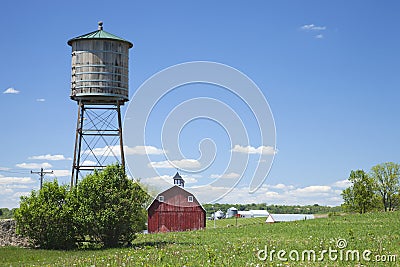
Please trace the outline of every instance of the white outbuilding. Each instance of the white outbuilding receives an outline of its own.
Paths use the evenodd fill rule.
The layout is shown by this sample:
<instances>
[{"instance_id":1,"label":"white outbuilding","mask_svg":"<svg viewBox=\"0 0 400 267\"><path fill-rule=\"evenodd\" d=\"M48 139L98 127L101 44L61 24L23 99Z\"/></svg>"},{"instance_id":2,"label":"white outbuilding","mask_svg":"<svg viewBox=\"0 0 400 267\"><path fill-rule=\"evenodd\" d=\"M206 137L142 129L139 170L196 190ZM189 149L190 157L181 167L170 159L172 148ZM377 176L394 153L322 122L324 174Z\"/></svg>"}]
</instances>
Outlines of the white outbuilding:
<instances>
[{"instance_id":1,"label":"white outbuilding","mask_svg":"<svg viewBox=\"0 0 400 267\"><path fill-rule=\"evenodd\" d=\"M268 217L269 213L267 210L252 210L248 211L238 211L238 215L239 214L241 218L251 218L264 217Z\"/></svg>"},{"instance_id":2,"label":"white outbuilding","mask_svg":"<svg viewBox=\"0 0 400 267\"><path fill-rule=\"evenodd\" d=\"M281 222L296 221L303 220L314 219L314 215L310 214L269 214L265 222L268 223Z\"/></svg>"}]
</instances>

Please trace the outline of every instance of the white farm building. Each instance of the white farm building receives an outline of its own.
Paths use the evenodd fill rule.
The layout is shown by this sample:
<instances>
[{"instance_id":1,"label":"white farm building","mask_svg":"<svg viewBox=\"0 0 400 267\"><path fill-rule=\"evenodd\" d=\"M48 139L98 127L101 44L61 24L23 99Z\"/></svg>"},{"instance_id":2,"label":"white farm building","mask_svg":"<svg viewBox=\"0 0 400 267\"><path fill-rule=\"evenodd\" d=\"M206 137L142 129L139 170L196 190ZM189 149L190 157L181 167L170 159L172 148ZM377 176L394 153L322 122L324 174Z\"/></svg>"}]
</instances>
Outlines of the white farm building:
<instances>
[{"instance_id":1,"label":"white farm building","mask_svg":"<svg viewBox=\"0 0 400 267\"><path fill-rule=\"evenodd\" d=\"M303 220L314 219L314 215L310 214L269 214L266 220L266 223L282 222L295 221Z\"/></svg>"},{"instance_id":2,"label":"white farm building","mask_svg":"<svg viewBox=\"0 0 400 267\"><path fill-rule=\"evenodd\" d=\"M251 218L264 217L268 217L269 213L267 210L251 210L249 211L238 211L238 215L242 218Z\"/></svg>"}]
</instances>

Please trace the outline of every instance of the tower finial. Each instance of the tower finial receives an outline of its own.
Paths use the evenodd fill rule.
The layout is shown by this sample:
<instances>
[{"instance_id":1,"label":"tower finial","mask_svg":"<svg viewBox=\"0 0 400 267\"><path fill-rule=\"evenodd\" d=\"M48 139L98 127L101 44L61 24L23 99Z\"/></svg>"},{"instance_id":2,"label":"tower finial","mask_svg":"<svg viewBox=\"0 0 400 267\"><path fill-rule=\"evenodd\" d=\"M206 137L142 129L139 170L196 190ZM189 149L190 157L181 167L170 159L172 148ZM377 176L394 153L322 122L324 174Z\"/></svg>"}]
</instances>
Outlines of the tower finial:
<instances>
[{"instance_id":1,"label":"tower finial","mask_svg":"<svg viewBox=\"0 0 400 267\"><path fill-rule=\"evenodd\" d=\"M98 24L98 30L103 30L103 21L99 21Z\"/></svg>"}]
</instances>

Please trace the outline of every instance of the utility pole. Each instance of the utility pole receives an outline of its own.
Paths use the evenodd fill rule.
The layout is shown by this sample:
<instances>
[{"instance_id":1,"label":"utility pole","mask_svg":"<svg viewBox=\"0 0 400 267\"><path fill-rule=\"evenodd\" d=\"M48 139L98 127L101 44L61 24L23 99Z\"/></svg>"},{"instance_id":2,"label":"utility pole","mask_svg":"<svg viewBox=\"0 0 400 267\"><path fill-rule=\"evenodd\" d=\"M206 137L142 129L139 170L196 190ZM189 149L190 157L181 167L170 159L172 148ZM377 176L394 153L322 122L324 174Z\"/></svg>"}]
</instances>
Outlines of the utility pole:
<instances>
[{"instance_id":1,"label":"utility pole","mask_svg":"<svg viewBox=\"0 0 400 267\"><path fill-rule=\"evenodd\" d=\"M31 170L31 174L38 174L40 177L40 189L42 189L43 179L46 173L47 174L53 174L53 171L44 171L42 167L40 171L41 172L35 172Z\"/></svg>"}]
</instances>

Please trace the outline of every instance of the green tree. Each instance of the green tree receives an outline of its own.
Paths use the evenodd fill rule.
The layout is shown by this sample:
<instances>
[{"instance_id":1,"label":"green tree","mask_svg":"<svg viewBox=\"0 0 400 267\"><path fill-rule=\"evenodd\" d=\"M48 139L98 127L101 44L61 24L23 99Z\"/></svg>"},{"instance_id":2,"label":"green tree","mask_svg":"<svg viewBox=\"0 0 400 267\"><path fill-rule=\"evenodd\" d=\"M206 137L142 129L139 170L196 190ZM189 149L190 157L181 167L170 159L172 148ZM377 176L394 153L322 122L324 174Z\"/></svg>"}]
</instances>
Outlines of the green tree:
<instances>
[{"instance_id":1,"label":"green tree","mask_svg":"<svg viewBox=\"0 0 400 267\"><path fill-rule=\"evenodd\" d=\"M72 211L71 207L67 205L69 194L66 186L59 186L57 180L44 183L42 189L38 191L32 191L30 195L21 197L20 208L16 210L14 216L17 223L17 233L29 237L33 245L43 248L54 249L69 249L75 247L75 229L73 225Z\"/></svg>"},{"instance_id":2,"label":"green tree","mask_svg":"<svg viewBox=\"0 0 400 267\"><path fill-rule=\"evenodd\" d=\"M393 196L392 204L394 208L400 207L400 192L396 194Z\"/></svg>"},{"instance_id":3,"label":"green tree","mask_svg":"<svg viewBox=\"0 0 400 267\"><path fill-rule=\"evenodd\" d=\"M400 164L395 163L391 162L386 162L372 167L371 172L371 176L373 177L376 187L377 192L380 194L385 211L391 210L395 207L396 201L396 195L399 191Z\"/></svg>"},{"instance_id":4,"label":"green tree","mask_svg":"<svg viewBox=\"0 0 400 267\"><path fill-rule=\"evenodd\" d=\"M99 243L106 247L116 247L124 244L128 244L135 238L135 234L145 229L145 224L147 217L146 211L144 205L149 197L139 184L134 182L127 177L122 166L116 165L111 165L101 171L96 171L92 174L88 175L78 184L77 188L73 191L75 196L74 215L81 238L89 238L90 241Z\"/></svg>"},{"instance_id":5,"label":"green tree","mask_svg":"<svg viewBox=\"0 0 400 267\"><path fill-rule=\"evenodd\" d=\"M351 211L349 212L355 211L355 206L354 196L354 192L350 186L342 191L341 195L343 199L344 203L342 204L342 208L346 211Z\"/></svg>"},{"instance_id":6,"label":"green tree","mask_svg":"<svg viewBox=\"0 0 400 267\"><path fill-rule=\"evenodd\" d=\"M360 213L365 213L373 208L374 198L374 184L373 179L369 177L367 173L362 170L355 171L351 171L350 175L348 179L352 184L348 189L343 190L342 195L344 201L344 205L343 205L346 210L359 212Z\"/></svg>"}]
</instances>

